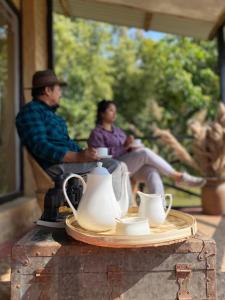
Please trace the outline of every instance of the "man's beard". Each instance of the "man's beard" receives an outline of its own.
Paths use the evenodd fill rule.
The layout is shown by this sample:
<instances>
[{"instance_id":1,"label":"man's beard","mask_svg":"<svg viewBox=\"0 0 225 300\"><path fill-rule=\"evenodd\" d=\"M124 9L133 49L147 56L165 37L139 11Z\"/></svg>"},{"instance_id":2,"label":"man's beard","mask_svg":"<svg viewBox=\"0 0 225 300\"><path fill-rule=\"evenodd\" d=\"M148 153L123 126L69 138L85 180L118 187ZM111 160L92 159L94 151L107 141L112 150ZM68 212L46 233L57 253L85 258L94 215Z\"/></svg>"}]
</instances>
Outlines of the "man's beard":
<instances>
[{"instance_id":1,"label":"man's beard","mask_svg":"<svg viewBox=\"0 0 225 300\"><path fill-rule=\"evenodd\" d=\"M54 111L55 111L59 108L59 104L57 104L52 106L51 105L51 109Z\"/></svg>"}]
</instances>

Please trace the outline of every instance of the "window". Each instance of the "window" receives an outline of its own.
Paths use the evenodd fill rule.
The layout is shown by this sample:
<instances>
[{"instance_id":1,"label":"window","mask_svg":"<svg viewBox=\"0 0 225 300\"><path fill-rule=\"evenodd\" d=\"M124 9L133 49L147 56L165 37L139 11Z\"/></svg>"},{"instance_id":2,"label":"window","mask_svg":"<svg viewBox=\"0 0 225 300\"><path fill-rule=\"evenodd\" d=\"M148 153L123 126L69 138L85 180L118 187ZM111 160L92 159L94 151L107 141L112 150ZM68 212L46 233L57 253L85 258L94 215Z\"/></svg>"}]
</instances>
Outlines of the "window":
<instances>
[{"instance_id":1,"label":"window","mask_svg":"<svg viewBox=\"0 0 225 300\"><path fill-rule=\"evenodd\" d=\"M20 99L19 94L19 65L18 61L19 53L19 35L18 33L19 27L17 15L14 13L5 0L0 0L0 200L18 193L20 188L20 149L15 127L15 116L18 112Z\"/></svg>"}]
</instances>

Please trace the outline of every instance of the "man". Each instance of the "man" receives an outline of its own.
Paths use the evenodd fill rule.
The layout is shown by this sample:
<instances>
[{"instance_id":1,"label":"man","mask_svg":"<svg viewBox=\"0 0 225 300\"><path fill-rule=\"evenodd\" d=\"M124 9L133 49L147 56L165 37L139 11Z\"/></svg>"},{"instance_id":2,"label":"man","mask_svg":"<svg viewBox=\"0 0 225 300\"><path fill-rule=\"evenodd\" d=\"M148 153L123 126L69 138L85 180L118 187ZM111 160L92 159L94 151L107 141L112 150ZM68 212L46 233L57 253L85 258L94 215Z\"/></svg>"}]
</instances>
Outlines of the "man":
<instances>
[{"instance_id":1,"label":"man","mask_svg":"<svg viewBox=\"0 0 225 300\"><path fill-rule=\"evenodd\" d=\"M55 164L62 163L70 163L75 162L80 163L90 161L94 161L98 159L96 152L92 147L82 151L78 144L73 141L69 138L65 121L55 113L59 106L61 94L61 86L65 86L67 84L57 79L52 70L47 70L45 71L38 71L33 75L32 86L32 94L33 100L23 107L17 116L16 121L18 132L22 142L33 155L42 167L47 170L50 167Z\"/></svg>"},{"instance_id":2,"label":"man","mask_svg":"<svg viewBox=\"0 0 225 300\"><path fill-rule=\"evenodd\" d=\"M63 118L57 115L56 111L60 103L61 91L61 87L67 84L59 80L51 69L50 70L37 71L33 76L32 81L32 101L23 106L16 118L16 126L22 143L47 173L54 179L61 174L73 173L86 174L96 166L96 161L99 160L95 149L90 147L84 150L75 142L69 137L66 123ZM121 189L120 185L122 173L127 171L126 165L122 164L115 160L109 159L104 159L103 164L113 176L113 185L116 196L119 198Z\"/></svg>"}]
</instances>

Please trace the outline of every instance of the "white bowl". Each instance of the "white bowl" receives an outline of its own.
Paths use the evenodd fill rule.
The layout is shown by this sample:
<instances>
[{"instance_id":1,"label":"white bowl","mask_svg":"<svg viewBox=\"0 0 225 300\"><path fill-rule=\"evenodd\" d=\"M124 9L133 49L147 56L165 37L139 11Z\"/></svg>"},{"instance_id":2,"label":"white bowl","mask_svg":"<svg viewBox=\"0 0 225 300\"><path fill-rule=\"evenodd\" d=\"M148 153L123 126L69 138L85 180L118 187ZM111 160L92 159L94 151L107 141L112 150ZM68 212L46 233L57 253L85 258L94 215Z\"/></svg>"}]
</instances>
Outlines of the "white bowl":
<instances>
[{"instance_id":1,"label":"white bowl","mask_svg":"<svg viewBox=\"0 0 225 300\"><path fill-rule=\"evenodd\" d=\"M116 234L121 235L147 235L150 233L150 229L148 220L147 218L137 217L124 217L126 218L116 219Z\"/></svg>"}]
</instances>

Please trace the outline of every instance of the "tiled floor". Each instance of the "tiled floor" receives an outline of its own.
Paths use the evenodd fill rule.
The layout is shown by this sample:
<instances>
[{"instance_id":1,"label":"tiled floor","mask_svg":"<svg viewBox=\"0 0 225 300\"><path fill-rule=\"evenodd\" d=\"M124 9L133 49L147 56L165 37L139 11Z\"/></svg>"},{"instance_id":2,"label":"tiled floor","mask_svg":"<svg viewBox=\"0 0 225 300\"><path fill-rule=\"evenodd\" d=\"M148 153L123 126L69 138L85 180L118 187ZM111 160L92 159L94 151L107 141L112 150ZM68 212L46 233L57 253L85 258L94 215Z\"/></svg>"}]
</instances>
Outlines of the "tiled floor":
<instances>
[{"instance_id":1,"label":"tiled floor","mask_svg":"<svg viewBox=\"0 0 225 300\"><path fill-rule=\"evenodd\" d=\"M202 215L200 209L183 209L183 211L187 212L195 216L197 220L198 226L198 230L202 233L211 237L216 240L217 248L217 280L218 300L225 300L225 217L217 216L210 216ZM0 299L5 300L10 299L10 258L11 248L13 244L17 239L6 242L0 246Z\"/></svg>"}]
</instances>

